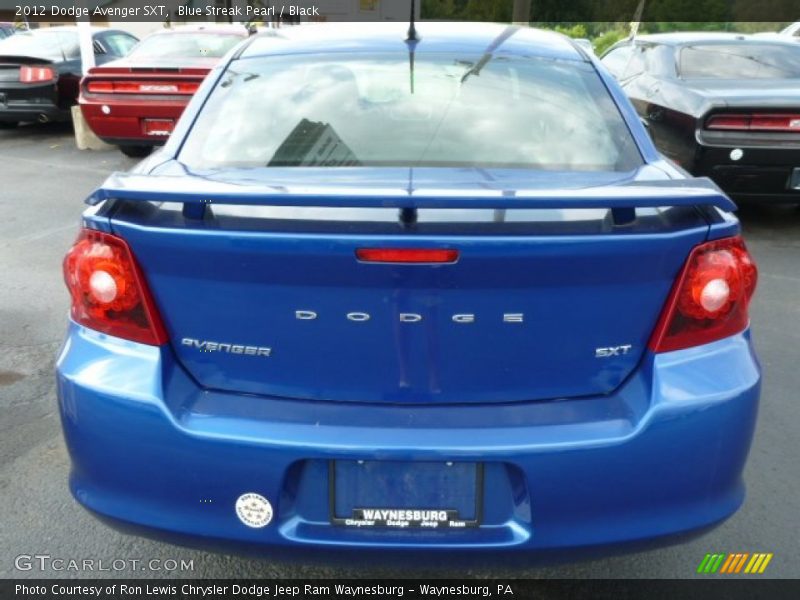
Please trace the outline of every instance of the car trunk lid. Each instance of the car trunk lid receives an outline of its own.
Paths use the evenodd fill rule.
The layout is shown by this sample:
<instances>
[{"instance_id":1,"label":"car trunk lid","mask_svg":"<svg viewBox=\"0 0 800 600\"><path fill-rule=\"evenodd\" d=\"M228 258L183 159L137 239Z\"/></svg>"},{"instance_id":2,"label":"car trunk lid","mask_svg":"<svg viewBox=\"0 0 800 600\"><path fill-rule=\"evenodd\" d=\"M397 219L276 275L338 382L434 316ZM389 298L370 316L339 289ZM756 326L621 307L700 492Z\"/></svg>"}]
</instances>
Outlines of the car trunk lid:
<instances>
[{"instance_id":1,"label":"car trunk lid","mask_svg":"<svg viewBox=\"0 0 800 600\"><path fill-rule=\"evenodd\" d=\"M102 66L92 68L82 83L82 94L87 95L132 95L149 98L160 97L190 96L194 93L216 63L218 59L194 58L180 60L162 61L157 60L135 61L131 59L125 59Z\"/></svg>"},{"instance_id":2,"label":"car trunk lid","mask_svg":"<svg viewBox=\"0 0 800 600\"><path fill-rule=\"evenodd\" d=\"M422 183L413 191L388 185L322 185L324 169L308 169L302 186L278 185L281 175L272 175L270 184L237 178L116 176L92 197L92 202L114 198L121 206L112 222L113 230L128 241L142 267L168 330L174 355L202 386L214 389L324 401L415 403L497 403L607 394L619 386L638 364L675 278L692 247L705 239L709 227L693 208L683 208L681 224L659 212L647 225L591 228L570 225L565 215L574 209L714 205L730 210L730 201L701 181L688 186L667 182L556 190L510 189L507 184L459 189ZM357 253L362 249L455 249L456 261L432 264L377 263L360 260ZM418 217L431 211L454 215L443 223L407 227L361 222L366 210L415 210ZM191 213L210 202L212 207L247 204L295 211L293 218L231 219ZM546 227L497 221L497 211L524 211L548 209L555 219ZM481 234L458 225L459 218L483 210L495 215ZM301 215L349 209L349 220L312 222ZM167 213L142 201L181 201L189 210Z\"/></svg>"},{"instance_id":3,"label":"car trunk lid","mask_svg":"<svg viewBox=\"0 0 800 600\"><path fill-rule=\"evenodd\" d=\"M703 96L714 105L720 107L743 107L769 109L795 107L800 107L800 98L797 92L798 87L796 80L771 79L766 81L757 79L747 80L736 80L690 79L685 81L690 88Z\"/></svg>"}]
</instances>

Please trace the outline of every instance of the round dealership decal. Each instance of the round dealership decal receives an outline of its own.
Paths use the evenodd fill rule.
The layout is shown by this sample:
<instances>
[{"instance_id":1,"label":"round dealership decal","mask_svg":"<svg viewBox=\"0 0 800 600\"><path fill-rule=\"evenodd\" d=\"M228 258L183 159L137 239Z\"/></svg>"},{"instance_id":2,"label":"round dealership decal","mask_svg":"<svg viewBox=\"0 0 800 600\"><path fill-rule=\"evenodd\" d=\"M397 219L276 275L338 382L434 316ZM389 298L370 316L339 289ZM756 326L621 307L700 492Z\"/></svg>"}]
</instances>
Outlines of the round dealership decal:
<instances>
[{"instance_id":1,"label":"round dealership decal","mask_svg":"<svg viewBox=\"0 0 800 600\"><path fill-rule=\"evenodd\" d=\"M260 528L269 524L273 517L273 510L269 501L264 497L256 493L247 493L242 495L237 499L235 507L236 513L238 517L245 525L255 528Z\"/></svg>"}]
</instances>

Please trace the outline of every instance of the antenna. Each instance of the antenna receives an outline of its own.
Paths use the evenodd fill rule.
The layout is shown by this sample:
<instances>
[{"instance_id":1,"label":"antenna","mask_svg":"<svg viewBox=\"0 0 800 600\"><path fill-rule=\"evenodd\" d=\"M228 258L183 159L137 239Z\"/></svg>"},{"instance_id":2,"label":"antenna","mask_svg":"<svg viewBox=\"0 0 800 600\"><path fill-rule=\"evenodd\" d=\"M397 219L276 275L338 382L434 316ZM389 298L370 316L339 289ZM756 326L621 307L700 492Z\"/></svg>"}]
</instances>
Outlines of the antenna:
<instances>
[{"instance_id":1,"label":"antenna","mask_svg":"<svg viewBox=\"0 0 800 600\"><path fill-rule=\"evenodd\" d=\"M627 60L619 78L620 81L626 79L625 75L632 61L636 46L636 39L640 26L645 3L645 0L641 0L637 8L633 17L634 20L630 23L630 42L632 49L632 51Z\"/></svg>"},{"instance_id":2,"label":"antenna","mask_svg":"<svg viewBox=\"0 0 800 600\"><path fill-rule=\"evenodd\" d=\"M415 0L411 0L410 5L410 23L407 35L406 41L418 41L417 32L415 26Z\"/></svg>"},{"instance_id":3,"label":"antenna","mask_svg":"<svg viewBox=\"0 0 800 600\"><path fill-rule=\"evenodd\" d=\"M411 94L414 94L414 68L415 50L417 45L420 40L415 25L415 0L411 0L410 5L410 22L405 43L407 44L409 51L409 62L410 90Z\"/></svg>"},{"instance_id":4,"label":"antenna","mask_svg":"<svg viewBox=\"0 0 800 600\"><path fill-rule=\"evenodd\" d=\"M418 212L416 207L402 207L399 211L399 221L402 226L406 228L411 228L417 224ZM409 180L407 191L410 198L413 194L414 190L413 176L414 174L412 166L408 168Z\"/></svg>"},{"instance_id":5,"label":"antenna","mask_svg":"<svg viewBox=\"0 0 800 600\"><path fill-rule=\"evenodd\" d=\"M633 16L633 20L630 24L630 35L632 42L635 42L641 24L642 16L645 4L645 0L641 0Z\"/></svg>"}]
</instances>

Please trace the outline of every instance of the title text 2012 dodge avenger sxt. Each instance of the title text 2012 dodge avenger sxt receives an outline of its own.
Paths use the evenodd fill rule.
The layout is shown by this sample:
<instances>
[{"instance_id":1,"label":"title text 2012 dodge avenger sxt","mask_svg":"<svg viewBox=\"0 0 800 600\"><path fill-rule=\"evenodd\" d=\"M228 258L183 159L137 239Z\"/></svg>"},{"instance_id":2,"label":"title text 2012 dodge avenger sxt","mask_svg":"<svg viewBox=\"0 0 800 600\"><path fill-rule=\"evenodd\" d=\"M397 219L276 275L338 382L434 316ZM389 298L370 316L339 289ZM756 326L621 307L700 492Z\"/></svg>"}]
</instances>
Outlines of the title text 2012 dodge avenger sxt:
<instances>
[{"instance_id":1,"label":"title text 2012 dodge avenger sxt","mask_svg":"<svg viewBox=\"0 0 800 600\"><path fill-rule=\"evenodd\" d=\"M70 487L79 503L112 523L175 540L263 550L413 550L529 553L634 542L705 529L729 517L744 500L742 475L757 412L760 372L749 334L748 307L756 282L756 268L742 241L732 202L708 180L688 178L661 159L619 87L594 58L558 34L511 27L425 23L408 39L405 25L311 25L246 40L208 76L164 148L127 174L114 174L90 197L81 235L63 263L72 302L70 328L57 365L61 416L72 463Z\"/></svg>"}]
</instances>

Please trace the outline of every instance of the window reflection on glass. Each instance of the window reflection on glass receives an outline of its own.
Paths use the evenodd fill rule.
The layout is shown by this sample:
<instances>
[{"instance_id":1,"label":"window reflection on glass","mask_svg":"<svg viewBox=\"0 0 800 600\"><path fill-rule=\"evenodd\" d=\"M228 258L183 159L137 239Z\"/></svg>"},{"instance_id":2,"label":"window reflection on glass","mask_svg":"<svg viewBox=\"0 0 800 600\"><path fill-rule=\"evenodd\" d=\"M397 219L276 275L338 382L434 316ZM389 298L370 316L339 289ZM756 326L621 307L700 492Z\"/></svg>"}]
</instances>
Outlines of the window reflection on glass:
<instances>
[{"instance_id":1,"label":"window reflection on glass","mask_svg":"<svg viewBox=\"0 0 800 600\"><path fill-rule=\"evenodd\" d=\"M244 59L234 62L204 107L184 146L180 160L195 168L287 166L475 166L578 170L629 170L642 163L626 125L594 69L588 63L539 58L496 56L417 55L412 72L408 54L334 56L323 57L313 56Z\"/></svg>"},{"instance_id":2,"label":"window reflection on glass","mask_svg":"<svg viewBox=\"0 0 800 600\"><path fill-rule=\"evenodd\" d=\"M158 34L145 38L133 49L130 55L139 58L151 57L158 58L211 57L220 58L243 39L239 36L230 34L193 33L174 32L176 33Z\"/></svg>"},{"instance_id":3,"label":"window reflection on glass","mask_svg":"<svg viewBox=\"0 0 800 600\"><path fill-rule=\"evenodd\" d=\"M683 49L680 54L680 75L686 79L698 78L709 79L789 79L800 78L800 48L787 45L746 43L748 44L715 44L691 46Z\"/></svg>"},{"instance_id":4,"label":"window reflection on glass","mask_svg":"<svg viewBox=\"0 0 800 600\"><path fill-rule=\"evenodd\" d=\"M8 56L28 56L56 61L61 61L80 57L80 51L77 33L60 31L39 30L19 32L14 35L3 40L0 44L0 54Z\"/></svg>"}]
</instances>

